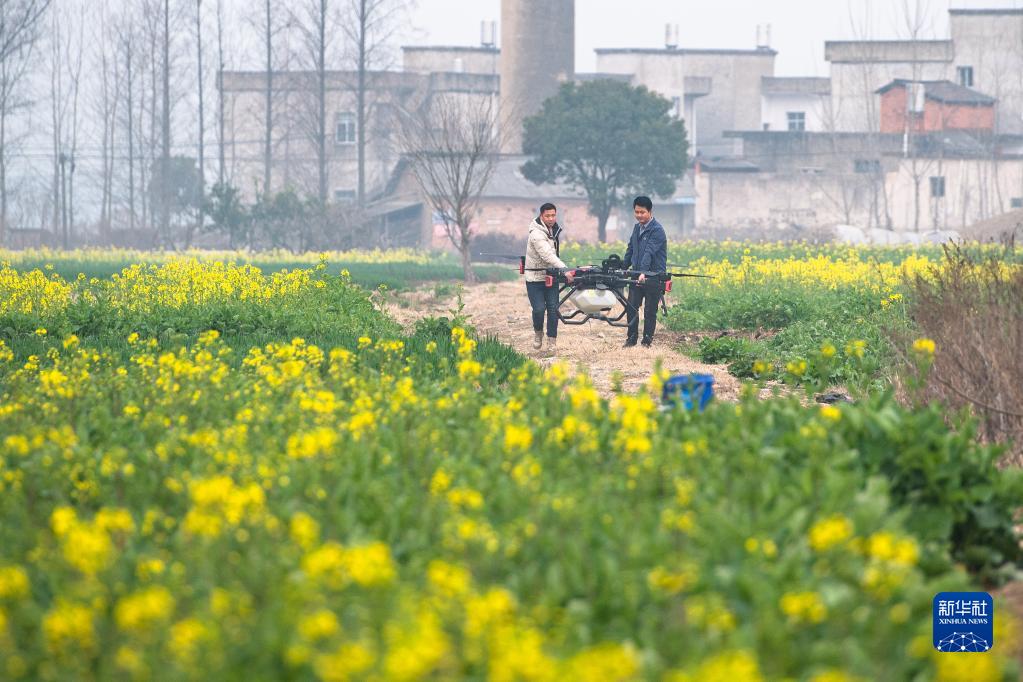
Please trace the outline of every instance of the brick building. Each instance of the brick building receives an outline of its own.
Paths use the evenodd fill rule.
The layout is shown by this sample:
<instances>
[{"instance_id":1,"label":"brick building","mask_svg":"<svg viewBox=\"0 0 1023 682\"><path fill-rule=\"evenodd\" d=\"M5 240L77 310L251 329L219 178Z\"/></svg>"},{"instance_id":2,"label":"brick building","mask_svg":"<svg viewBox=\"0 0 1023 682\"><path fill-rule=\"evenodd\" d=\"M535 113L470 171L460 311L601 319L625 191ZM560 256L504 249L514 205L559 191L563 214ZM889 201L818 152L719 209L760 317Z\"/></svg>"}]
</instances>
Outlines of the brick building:
<instances>
[{"instance_id":1,"label":"brick building","mask_svg":"<svg viewBox=\"0 0 1023 682\"><path fill-rule=\"evenodd\" d=\"M906 131L919 133L952 130L994 131L996 122L995 99L970 88L946 80L934 81L912 81L897 79L879 89L877 93L880 97L880 133L901 133Z\"/></svg>"}]
</instances>

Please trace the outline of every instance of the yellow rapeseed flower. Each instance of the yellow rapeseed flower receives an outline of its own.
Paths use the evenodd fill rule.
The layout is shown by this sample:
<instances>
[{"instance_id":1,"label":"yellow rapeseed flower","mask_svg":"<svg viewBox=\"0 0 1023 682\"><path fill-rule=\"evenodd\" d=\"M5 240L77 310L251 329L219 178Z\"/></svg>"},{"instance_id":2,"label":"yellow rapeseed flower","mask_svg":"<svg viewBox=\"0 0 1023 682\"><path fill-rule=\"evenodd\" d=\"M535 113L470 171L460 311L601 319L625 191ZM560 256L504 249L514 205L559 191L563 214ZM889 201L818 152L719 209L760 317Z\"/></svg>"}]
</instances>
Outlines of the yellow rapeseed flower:
<instances>
[{"instance_id":1,"label":"yellow rapeseed flower","mask_svg":"<svg viewBox=\"0 0 1023 682\"><path fill-rule=\"evenodd\" d=\"M816 522L809 530L808 538L811 548L818 552L825 552L846 542L853 534L853 524L848 518L840 514L836 514Z\"/></svg>"}]
</instances>

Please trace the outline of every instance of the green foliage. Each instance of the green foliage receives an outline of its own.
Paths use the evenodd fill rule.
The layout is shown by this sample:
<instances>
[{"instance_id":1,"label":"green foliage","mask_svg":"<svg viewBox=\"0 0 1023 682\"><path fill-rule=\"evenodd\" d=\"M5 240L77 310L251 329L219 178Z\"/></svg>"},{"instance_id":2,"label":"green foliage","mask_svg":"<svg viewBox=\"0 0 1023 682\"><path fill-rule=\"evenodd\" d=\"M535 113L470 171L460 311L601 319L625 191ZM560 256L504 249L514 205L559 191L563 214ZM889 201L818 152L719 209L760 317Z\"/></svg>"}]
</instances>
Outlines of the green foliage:
<instances>
[{"instance_id":1,"label":"green foliage","mask_svg":"<svg viewBox=\"0 0 1023 682\"><path fill-rule=\"evenodd\" d=\"M977 446L973 422L960 419L960 428L948 429L946 411L936 404L912 410L899 408L888 392L867 400L859 410L843 410L844 417L836 427L844 439L859 455L855 461L865 475L883 477L887 482L895 505L908 510L907 527L936 548L950 548L952 559L963 564L984 581L998 583L1014 575L1013 569L1023 567L1023 551L1014 516L1023 495L1023 470L998 468L999 448ZM924 566L936 571L946 569L939 553L925 558Z\"/></svg>"},{"instance_id":2,"label":"green foliage","mask_svg":"<svg viewBox=\"0 0 1023 682\"><path fill-rule=\"evenodd\" d=\"M526 660L566 679L615 679L612 662L626 662L637 678L712 679L736 659L760 678L805 680L832 670L865 679L941 679L948 657L927 657L933 594L977 587L957 561L996 581L1021 561L1013 518L1023 492L1019 474L996 467L997 450L976 444L969 429L952 430L939 408L909 409L885 395L822 410L795 397L760 400L750 386L737 403L713 402L703 414L659 407L645 394L620 396L612 405L558 364L544 370L492 340L466 338L464 310L421 321L407 337L372 305L367 292L322 268L272 277L185 264L172 287L166 273L146 271L130 297L117 300L115 283L79 284L70 307L54 292L45 335L18 322L0 352L0 566L5 572L3 654L17 653L27 678L79 679L96 670L123 671L151 679L272 677L308 678L350 660L336 653L361 648L369 676L417 665L418 677L477 678ZM750 359L760 343L726 336L704 344L706 354ZM132 623L133 599L156 588L170 596ZM993 676L1017 673L1005 646L987 655ZM824 373L846 350L838 348L807 360ZM335 616L337 628L314 628L324 610ZM271 298L233 296L240 283ZM79 605L78 618L60 619L66 604ZM140 324L151 338L123 337ZM62 637L68 623L89 636Z\"/></svg>"},{"instance_id":3,"label":"green foliage","mask_svg":"<svg viewBox=\"0 0 1023 682\"><path fill-rule=\"evenodd\" d=\"M244 236L244 232L248 218L247 211L241 200L240 193L237 188L227 183L218 183L213 185L206 199L205 211L211 222L210 230L221 232L228 235L230 247L235 248Z\"/></svg>"},{"instance_id":4,"label":"green foliage","mask_svg":"<svg viewBox=\"0 0 1023 682\"><path fill-rule=\"evenodd\" d=\"M162 201L166 200L170 215L178 215L198 207L201 199L198 168L194 158L182 156L172 156L167 161L167 179L163 178L164 163L158 158L153 160L149 186L149 192L154 210L159 210Z\"/></svg>"},{"instance_id":5,"label":"green foliage","mask_svg":"<svg viewBox=\"0 0 1023 682\"><path fill-rule=\"evenodd\" d=\"M538 184L560 182L586 192L592 214L597 217L600 241L606 240L605 226L609 211L632 193L671 196L686 167L687 143L683 122L671 116L671 102L641 86L636 87L614 80L599 80L579 84L569 83L562 86L558 93L544 102L540 111L524 121L523 152L534 157L521 168L525 177Z\"/></svg>"}]
</instances>

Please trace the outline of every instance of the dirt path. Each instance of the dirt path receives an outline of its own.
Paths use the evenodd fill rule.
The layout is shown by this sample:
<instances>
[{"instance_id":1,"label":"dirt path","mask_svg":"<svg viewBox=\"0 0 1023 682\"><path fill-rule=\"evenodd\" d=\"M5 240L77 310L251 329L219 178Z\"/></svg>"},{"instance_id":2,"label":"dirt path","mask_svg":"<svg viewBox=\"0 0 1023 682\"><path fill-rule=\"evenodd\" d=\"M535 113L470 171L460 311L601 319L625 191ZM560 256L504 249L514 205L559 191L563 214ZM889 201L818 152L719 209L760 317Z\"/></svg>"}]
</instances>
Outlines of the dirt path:
<instances>
[{"instance_id":1,"label":"dirt path","mask_svg":"<svg viewBox=\"0 0 1023 682\"><path fill-rule=\"evenodd\" d=\"M611 396L614 373L620 373L623 390L633 393L650 378L658 358L671 374L704 373L714 375L714 393L719 399L737 400L741 383L728 373L725 366L703 364L674 351L682 336L659 326L651 348L622 348L626 334L625 330L594 321L581 326L559 325L557 356L551 357L545 350L538 352L532 349L533 334L530 309L522 281L467 286L463 292L464 313L481 334L492 335L543 366L561 360L574 367L583 367L593 380L596 388L605 397ZM455 296L437 299L429 289L400 295L400 304L390 304L387 311L404 326L409 326L421 317L445 315L456 306Z\"/></svg>"}]
</instances>

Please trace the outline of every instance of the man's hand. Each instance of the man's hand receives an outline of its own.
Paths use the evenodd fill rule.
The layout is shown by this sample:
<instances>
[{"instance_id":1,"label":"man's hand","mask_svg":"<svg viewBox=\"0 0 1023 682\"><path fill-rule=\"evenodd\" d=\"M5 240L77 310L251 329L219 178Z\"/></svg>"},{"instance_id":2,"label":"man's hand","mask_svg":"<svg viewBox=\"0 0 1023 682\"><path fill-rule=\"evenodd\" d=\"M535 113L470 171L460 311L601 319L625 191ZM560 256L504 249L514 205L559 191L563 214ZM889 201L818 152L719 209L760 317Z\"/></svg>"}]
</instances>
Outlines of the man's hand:
<instances>
[{"instance_id":1,"label":"man's hand","mask_svg":"<svg viewBox=\"0 0 1023 682\"><path fill-rule=\"evenodd\" d=\"M641 273L636 281L641 284L645 282L646 277L645 274Z\"/></svg>"},{"instance_id":2,"label":"man's hand","mask_svg":"<svg viewBox=\"0 0 1023 682\"><path fill-rule=\"evenodd\" d=\"M572 283L574 280L574 271L570 270L566 271L565 275L567 283Z\"/></svg>"}]
</instances>

